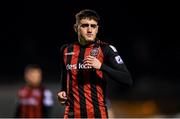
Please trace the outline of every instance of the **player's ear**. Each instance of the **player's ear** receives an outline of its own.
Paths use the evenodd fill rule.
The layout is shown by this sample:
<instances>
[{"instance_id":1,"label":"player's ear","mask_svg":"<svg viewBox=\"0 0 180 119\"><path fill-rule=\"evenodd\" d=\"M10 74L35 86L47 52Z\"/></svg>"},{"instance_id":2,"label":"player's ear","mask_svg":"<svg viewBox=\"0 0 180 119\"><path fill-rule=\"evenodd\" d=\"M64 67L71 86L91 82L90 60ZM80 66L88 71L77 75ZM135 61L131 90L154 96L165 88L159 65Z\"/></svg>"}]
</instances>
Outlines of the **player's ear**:
<instances>
[{"instance_id":1,"label":"player's ear","mask_svg":"<svg viewBox=\"0 0 180 119\"><path fill-rule=\"evenodd\" d=\"M77 24L74 24L74 30L77 34Z\"/></svg>"},{"instance_id":2,"label":"player's ear","mask_svg":"<svg viewBox=\"0 0 180 119\"><path fill-rule=\"evenodd\" d=\"M97 28L96 33L98 33L99 29L99 25L97 25Z\"/></svg>"},{"instance_id":3,"label":"player's ear","mask_svg":"<svg viewBox=\"0 0 180 119\"><path fill-rule=\"evenodd\" d=\"M97 34L99 30L99 26L97 24L97 27L95 31L96 33Z\"/></svg>"}]
</instances>

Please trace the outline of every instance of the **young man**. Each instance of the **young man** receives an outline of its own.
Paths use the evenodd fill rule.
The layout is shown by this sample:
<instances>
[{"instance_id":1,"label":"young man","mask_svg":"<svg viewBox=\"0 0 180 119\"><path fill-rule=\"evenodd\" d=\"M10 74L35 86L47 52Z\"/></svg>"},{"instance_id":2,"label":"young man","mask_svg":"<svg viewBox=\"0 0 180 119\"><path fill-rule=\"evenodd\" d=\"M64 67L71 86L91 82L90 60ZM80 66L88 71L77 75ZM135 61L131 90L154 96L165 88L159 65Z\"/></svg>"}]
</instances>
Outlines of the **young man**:
<instances>
[{"instance_id":1,"label":"young man","mask_svg":"<svg viewBox=\"0 0 180 119\"><path fill-rule=\"evenodd\" d=\"M21 118L37 118L48 117L49 115L48 116L51 106L52 108L53 103L52 94L50 90L44 88L41 83L42 79L42 72L41 68L37 65L29 65L25 68L24 77L27 84L21 88L18 92L18 104L16 112L16 117Z\"/></svg>"},{"instance_id":2,"label":"young man","mask_svg":"<svg viewBox=\"0 0 180 119\"><path fill-rule=\"evenodd\" d=\"M61 71L62 89L58 94L58 98L61 103L65 103L66 105L65 111L64 118L106 118L108 117L106 103L106 91L105 93L107 80L112 80L116 81L121 84L130 85L132 84L131 76L130 75L118 52L114 46L102 42L96 38L98 31L98 23L100 18L95 11L91 10L83 10L76 14L76 24L74 25L74 29L78 36L78 42L67 45L62 46L61 51L62 56L61 57Z\"/></svg>"}]
</instances>

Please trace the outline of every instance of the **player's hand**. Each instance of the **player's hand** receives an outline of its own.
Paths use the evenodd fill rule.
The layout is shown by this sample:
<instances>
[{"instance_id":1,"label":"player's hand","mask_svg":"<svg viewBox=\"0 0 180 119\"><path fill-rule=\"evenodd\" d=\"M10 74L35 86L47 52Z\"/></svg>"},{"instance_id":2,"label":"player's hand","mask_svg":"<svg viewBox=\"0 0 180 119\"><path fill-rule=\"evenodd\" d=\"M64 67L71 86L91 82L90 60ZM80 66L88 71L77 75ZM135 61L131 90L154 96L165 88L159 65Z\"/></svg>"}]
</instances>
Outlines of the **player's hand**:
<instances>
[{"instance_id":1,"label":"player's hand","mask_svg":"<svg viewBox=\"0 0 180 119\"><path fill-rule=\"evenodd\" d=\"M65 104L67 100L67 96L65 91L60 91L57 95L57 97L59 101L61 104Z\"/></svg>"},{"instance_id":2,"label":"player's hand","mask_svg":"<svg viewBox=\"0 0 180 119\"><path fill-rule=\"evenodd\" d=\"M102 64L96 57L91 56L87 56L84 60L84 64L90 67L92 67L96 69L100 69L100 68Z\"/></svg>"}]
</instances>

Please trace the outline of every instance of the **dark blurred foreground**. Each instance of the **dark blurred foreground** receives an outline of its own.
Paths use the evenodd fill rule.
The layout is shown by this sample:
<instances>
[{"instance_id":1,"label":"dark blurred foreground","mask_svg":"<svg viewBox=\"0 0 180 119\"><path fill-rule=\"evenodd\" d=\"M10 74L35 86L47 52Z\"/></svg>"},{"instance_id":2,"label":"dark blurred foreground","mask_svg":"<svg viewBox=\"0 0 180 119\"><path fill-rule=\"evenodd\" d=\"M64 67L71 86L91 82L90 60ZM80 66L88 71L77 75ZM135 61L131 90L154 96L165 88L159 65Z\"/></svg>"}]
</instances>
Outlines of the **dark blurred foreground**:
<instances>
[{"instance_id":1,"label":"dark blurred foreground","mask_svg":"<svg viewBox=\"0 0 180 119\"><path fill-rule=\"evenodd\" d=\"M178 80L174 80L174 82L169 82L170 77L156 76L145 76L138 79L136 79L134 84L132 87L128 88L116 85L117 84L109 80L108 90L110 93L111 107L114 117L180 117L180 104L179 100L180 100L179 92L180 88L179 85L180 81ZM16 106L15 101L16 103L16 98L17 90L24 84L23 80L18 80L20 79L15 80L15 78L23 78L21 77L12 77L8 76L10 77L0 77L8 79L4 82L0 84L0 117L13 117L15 112ZM60 84L58 79L56 78L58 77L47 77L44 79L48 79L50 80L44 82L44 85L52 91L54 96L54 105L51 111L51 117L63 117L64 110L64 106L61 105L57 102L56 95L60 88ZM153 81L156 80L156 82Z\"/></svg>"}]
</instances>

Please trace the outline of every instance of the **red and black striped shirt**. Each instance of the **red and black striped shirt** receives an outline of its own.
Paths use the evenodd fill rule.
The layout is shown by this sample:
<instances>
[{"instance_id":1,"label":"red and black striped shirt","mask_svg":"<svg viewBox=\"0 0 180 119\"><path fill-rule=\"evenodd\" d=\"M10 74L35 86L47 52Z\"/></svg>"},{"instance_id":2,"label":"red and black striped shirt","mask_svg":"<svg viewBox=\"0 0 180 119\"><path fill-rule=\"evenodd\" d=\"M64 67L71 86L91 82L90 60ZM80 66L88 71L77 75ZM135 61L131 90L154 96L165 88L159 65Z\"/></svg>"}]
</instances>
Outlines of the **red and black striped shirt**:
<instances>
[{"instance_id":1,"label":"red and black striped shirt","mask_svg":"<svg viewBox=\"0 0 180 119\"><path fill-rule=\"evenodd\" d=\"M95 118L108 118L106 103L105 98L105 93L107 80L114 79L114 80L120 82L118 83L131 84L132 82L129 72L128 71L117 51L113 46L109 45L98 40L94 42L84 46L80 45L78 42L72 43L74 44L66 45L62 46L61 51L62 55L61 56L62 60L61 63L61 70L62 90L67 92L68 99L65 110L64 118ZM100 70L90 69L83 64L83 61L85 57L90 55L96 57L102 64Z\"/></svg>"},{"instance_id":2,"label":"red and black striped shirt","mask_svg":"<svg viewBox=\"0 0 180 119\"><path fill-rule=\"evenodd\" d=\"M50 110L49 110L50 108L53 104L52 94L50 90L45 88L41 86L36 88L32 88L28 86L23 86L23 87L19 89L17 96L18 97L17 108L15 117L18 118L38 118L49 117L49 115L48 115Z\"/></svg>"}]
</instances>

